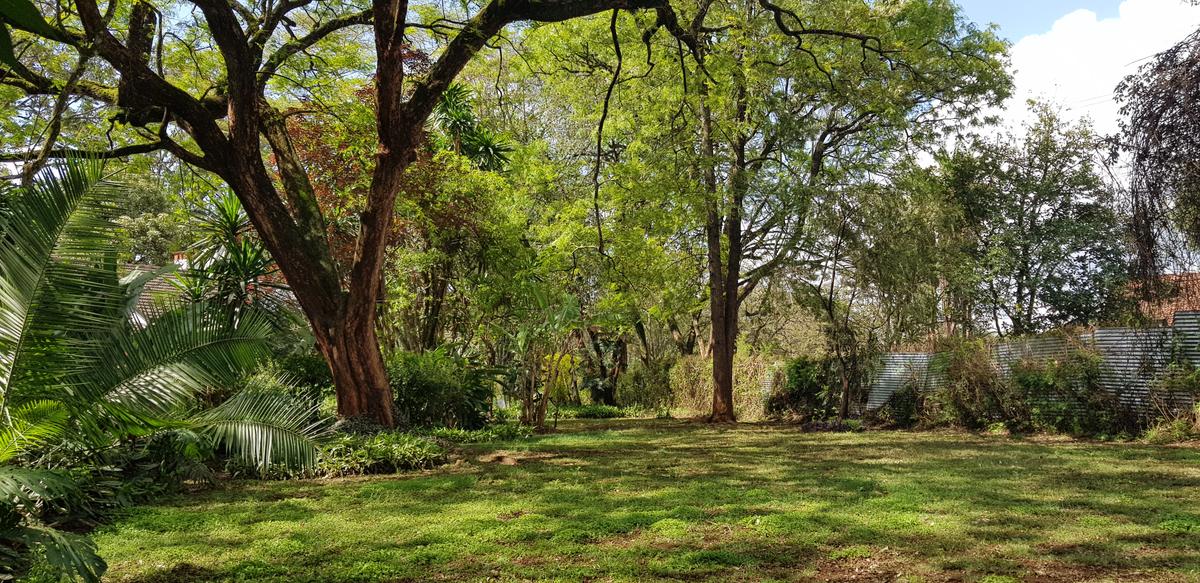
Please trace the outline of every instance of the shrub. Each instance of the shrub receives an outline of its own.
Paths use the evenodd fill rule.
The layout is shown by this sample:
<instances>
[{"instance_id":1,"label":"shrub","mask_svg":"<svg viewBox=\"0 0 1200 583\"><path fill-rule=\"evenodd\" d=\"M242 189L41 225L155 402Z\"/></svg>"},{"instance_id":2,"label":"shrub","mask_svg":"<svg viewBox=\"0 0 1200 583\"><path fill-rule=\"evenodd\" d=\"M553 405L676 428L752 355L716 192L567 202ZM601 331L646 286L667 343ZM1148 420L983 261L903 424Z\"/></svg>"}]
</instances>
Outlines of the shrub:
<instances>
[{"instance_id":1,"label":"shrub","mask_svg":"<svg viewBox=\"0 0 1200 583\"><path fill-rule=\"evenodd\" d=\"M1175 415L1180 411L1187 411L1200 397L1200 368L1189 364L1172 363L1151 390L1151 400L1164 415L1168 417Z\"/></svg>"},{"instance_id":2,"label":"shrub","mask_svg":"<svg viewBox=\"0 0 1200 583\"><path fill-rule=\"evenodd\" d=\"M687 356L679 359L670 370L671 408L688 416L698 416L711 414L713 393L711 357ZM766 400L763 394L763 386L774 373L773 363L762 356L738 353L734 362L734 407L737 418L744 421L764 419L766 415Z\"/></svg>"},{"instance_id":3,"label":"shrub","mask_svg":"<svg viewBox=\"0 0 1200 583\"><path fill-rule=\"evenodd\" d=\"M889 425L900 428L910 428L917 424L922 408L923 400L915 384L909 382L892 394L876 413L880 420Z\"/></svg>"},{"instance_id":4,"label":"shrub","mask_svg":"<svg viewBox=\"0 0 1200 583\"><path fill-rule=\"evenodd\" d=\"M1034 429L1081 435L1109 435L1136 431L1139 422L1137 413L1120 401L1119 396L1104 389L1099 383L1101 356L1093 351L1076 349L1060 360L1020 362L1012 368L1011 381L1016 393L1026 406L1029 425Z\"/></svg>"},{"instance_id":5,"label":"shrub","mask_svg":"<svg viewBox=\"0 0 1200 583\"><path fill-rule=\"evenodd\" d=\"M432 437L455 443L480 443L498 441L508 441L530 437L532 433L531 428L513 423L504 423L492 425L483 429L470 430L451 428L437 428L428 433Z\"/></svg>"},{"instance_id":6,"label":"shrub","mask_svg":"<svg viewBox=\"0 0 1200 583\"><path fill-rule=\"evenodd\" d=\"M1172 418L1163 420L1152 426L1143 434L1143 440L1152 444L1160 444L1175 443L1200 438L1200 403L1196 403L1193 408Z\"/></svg>"},{"instance_id":7,"label":"shrub","mask_svg":"<svg viewBox=\"0 0 1200 583\"><path fill-rule=\"evenodd\" d=\"M797 415L807 419L821 419L829 416L832 411L832 397L837 394L838 388L828 359L817 359L809 357L800 357L788 362L785 370L786 378L782 386L773 391L767 402L766 411L770 415L788 414Z\"/></svg>"},{"instance_id":8,"label":"shrub","mask_svg":"<svg viewBox=\"0 0 1200 583\"><path fill-rule=\"evenodd\" d=\"M285 372L293 385L304 388L313 389L319 392L329 390L333 384L332 378L327 364L323 357L315 351L305 351L286 354L275 358L275 362L278 366L279 370Z\"/></svg>"},{"instance_id":9,"label":"shrub","mask_svg":"<svg viewBox=\"0 0 1200 583\"><path fill-rule=\"evenodd\" d=\"M314 474L324 477L340 477L371 474L392 473L405 470L428 469L445 463L447 458L445 451L431 440L400 432L384 432L371 435L347 434L336 436L321 446Z\"/></svg>"},{"instance_id":10,"label":"shrub","mask_svg":"<svg viewBox=\"0 0 1200 583\"><path fill-rule=\"evenodd\" d=\"M652 361L648 364L638 360L631 364L629 370L618 380L616 397L619 404L626 407L634 407L649 410L659 410L670 406L671 397L670 374L672 363L665 361Z\"/></svg>"},{"instance_id":11,"label":"shrub","mask_svg":"<svg viewBox=\"0 0 1200 583\"><path fill-rule=\"evenodd\" d=\"M860 420L852 420L823 419L805 422L800 427L802 432L856 432L862 430L862 424Z\"/></svg>"},{"instance_id":12,"label":"shrub","mask_svg":"<svg viewBox=\"0 0 1200 583\"><path fill-rule=\"evenodd\" d=\"M565 419L606 419L623 417L627 416L626 411L621 408L608 405L598 404L588 404L590 405L570 406L564 406L559 408L557 412L558 416Z\"/></svg>"},{"instance_id":13,"label":"shrub","mask_svg":"<svg viewBox=\"0 0 1200 583\"><path fill-rule=\"evenodd\" d=\"M944 384L931 395L940 413L949 417L952 422L973 431L981 430L997 420L1010 425L1010 429L1021 430L1027 416L1019 412L1020 402L1012 397L1008 384L1001 379L993 362L989 345L984 340L948 339L949 345L933 359L931 367L945 376Z\"/></svg>"},{"instance_id":14,"label":"shrub","mask_svg":"<svg viewBox=\"0 0 1200 583\"><path fill-rule=\"evenodd\" d=\"M401 423L413 427L451 427L469 429L477 429L486 426L494 392L492 380L481 370L471 366L466 360L450 356L439 349L420 354L412 353L397 353L388 364L390 381L398 418Z\"/></svg>"}]
</instances>

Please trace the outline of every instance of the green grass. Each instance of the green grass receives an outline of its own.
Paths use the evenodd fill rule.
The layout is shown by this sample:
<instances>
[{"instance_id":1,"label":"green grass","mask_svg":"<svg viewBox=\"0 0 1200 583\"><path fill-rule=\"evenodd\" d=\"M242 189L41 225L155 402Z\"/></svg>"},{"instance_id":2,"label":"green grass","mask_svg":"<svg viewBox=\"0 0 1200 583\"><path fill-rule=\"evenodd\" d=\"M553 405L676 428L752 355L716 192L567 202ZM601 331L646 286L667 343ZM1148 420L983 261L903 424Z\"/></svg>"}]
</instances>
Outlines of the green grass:
<instances>
[{"instance_id":1,"label":"green grass","mask_svg":"<svg viewBox=\"0 0 1200 583\"><path fill-rule=\"evenodd\" d=\"M1200 451L1193 448L1076 442L943 433L872 432L849 434L805 434L786 427L755 425L716 427L671 420L565 421L557 434L515 442L467 446L458 464L420 474L327 481L245 482L139 509L98 533L97 542L115 581L275 580L280 581L477 580L646 580L650 579L793 580L1021 581L1136 580L1200 581Z\"/></svg>"}]
</instances>

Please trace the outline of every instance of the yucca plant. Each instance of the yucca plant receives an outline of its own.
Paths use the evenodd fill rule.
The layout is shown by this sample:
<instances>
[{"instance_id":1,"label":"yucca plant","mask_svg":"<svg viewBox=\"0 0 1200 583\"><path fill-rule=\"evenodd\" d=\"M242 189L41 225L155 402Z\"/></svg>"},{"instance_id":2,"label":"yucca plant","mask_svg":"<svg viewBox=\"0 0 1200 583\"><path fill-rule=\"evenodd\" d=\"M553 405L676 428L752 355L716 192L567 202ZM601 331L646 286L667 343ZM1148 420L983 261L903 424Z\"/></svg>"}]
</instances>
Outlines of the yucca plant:
<instances>
[{"instance_id":1,"label":"yucca plant","mask_svg":"<svg viewBox=\"0 0 1200 583\"><path fill-rule=\"evenodd\" d=\"M40 511L79 494L67 472L38 467L38 453L49 447L69 441L77 451L100 450L127 438L162 431L185 432L258 466L273 464L312 465L315 460L314 440L324 431L325 423L311 423L311 411L285 395L262 391L242 392L212 408L204 409L198 396L211 389L233 385L263 359L271 328L267 319L250 310L230 319L228 312L200 303L166 304L143 319L133 317L133 308L145 282L136 277L119 279L113 246L120 187L105 178L102 163L92 160L73 160L48 170L28 186L6 192L0 210L0 576L14 558L39 553L65 577L97 581L106 567L88 538L61 532L40 523Z\"/></svg>"},{"instance_id":2,"label":"yucca plant","mask_svg":"<svg viewBox=\"0 0 1200 583\"><path fill-rule=\"evenodd\" d=\"M277 326L285 328L298 317L298 311L287 303L288 289L279 276L279 270L266 247L255 235L248 216L236 196L230 191L213 198L196 212L197 218L193 225L200 237L190 252L189 266L180 273L175 284L190 301L220 304L229 308L234 315L250 310L268 314Z\"/></svg>"}]
</instances>

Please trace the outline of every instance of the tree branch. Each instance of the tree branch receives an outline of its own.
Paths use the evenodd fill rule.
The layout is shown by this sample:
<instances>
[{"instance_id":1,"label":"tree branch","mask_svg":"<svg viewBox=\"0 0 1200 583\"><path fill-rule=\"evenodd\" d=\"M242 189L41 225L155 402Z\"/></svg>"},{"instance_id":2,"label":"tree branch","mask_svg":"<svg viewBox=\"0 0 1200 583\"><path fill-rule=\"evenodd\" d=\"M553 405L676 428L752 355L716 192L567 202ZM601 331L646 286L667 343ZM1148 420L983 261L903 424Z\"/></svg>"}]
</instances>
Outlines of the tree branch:
<instances>
[{"instance_id":1,"label":"tree branch","mask_svg":"<svg viewBox=\"0 0 1200 583\"><path fill-rule=\"evenodd\" d=\"M91 150L68 148L50 149L44 156L48 159L83 158L114 159L166 149L167 145L162 141L138 144L115 148L111 150ZM37 151L18 153L0 153L0 162L23 162L36 155Z\"/></svg>"},{"instance_id":2,"label":"tree branch","mask_svg":"<svg viewBox=\"0 0 1200 583\"><path fill-rule=\"evenodd\" d=\"M311 47L333 33L351 26L362 25L370 25L373 21L373 13L371 9L364 10L329 20L312 30L308 34L284 44L267 58L257 74L257 81L261 89L282 65L294 55Z\"/></svg>"}]
</instances>

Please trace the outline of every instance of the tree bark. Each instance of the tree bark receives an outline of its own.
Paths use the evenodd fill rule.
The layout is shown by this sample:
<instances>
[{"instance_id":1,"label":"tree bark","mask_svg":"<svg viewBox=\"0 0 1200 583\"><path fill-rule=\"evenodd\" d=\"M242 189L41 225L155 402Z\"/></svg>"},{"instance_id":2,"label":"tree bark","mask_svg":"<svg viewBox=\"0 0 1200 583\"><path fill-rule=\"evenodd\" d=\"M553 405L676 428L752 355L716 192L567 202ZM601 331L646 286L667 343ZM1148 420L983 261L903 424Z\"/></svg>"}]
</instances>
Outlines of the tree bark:
<instances>
[{"instance_id":1,"label":"tree bark","mask_svg":"<svg viewBox=\"0 0 1200 583\"><path fill-rule=\"evenodd\" d=\"M733 398L733 358L736 351L737 321L737 274L731 279L734 287L730 290L728 272L740 268L740 260L734 255L738 251L731 240L727 259L723 247L723 230L727 238L730 233L729 218L723 215L719 202L720 194L717 183L711 109L707 102L706 82L700 81L701 112L700 143L702 153L706 159L703 163L703 180L708 197L707 214L705 228L710 296L713 397L711 413L707 420L716 423L736 422Z\"/></svg>"},{"instance_id":2,"label":"tree bark","mask_svg":"<svg viewBox=\"0 0 1200 583\"><path fill-rule=\"evenodd\" d=\"M339 416L345 418L368 418L386 427L396 426L392 395L385 365L376 335L373 318L368 322L347 319L340 322L335 334L317 334L317 345L329 365L334 382Z\"/></svg>"}]
</instances>

